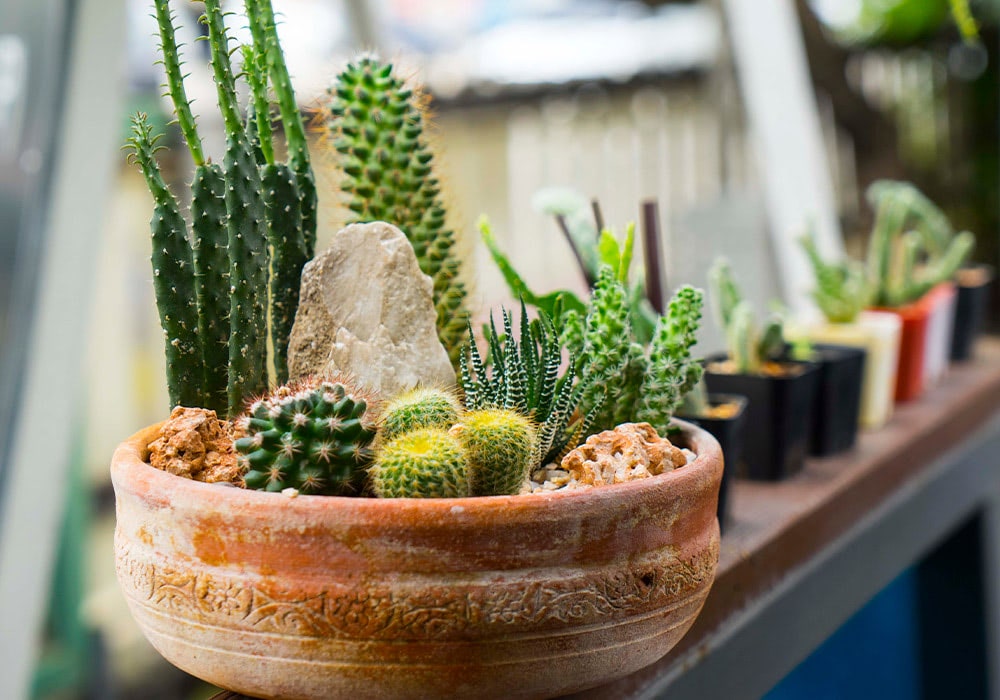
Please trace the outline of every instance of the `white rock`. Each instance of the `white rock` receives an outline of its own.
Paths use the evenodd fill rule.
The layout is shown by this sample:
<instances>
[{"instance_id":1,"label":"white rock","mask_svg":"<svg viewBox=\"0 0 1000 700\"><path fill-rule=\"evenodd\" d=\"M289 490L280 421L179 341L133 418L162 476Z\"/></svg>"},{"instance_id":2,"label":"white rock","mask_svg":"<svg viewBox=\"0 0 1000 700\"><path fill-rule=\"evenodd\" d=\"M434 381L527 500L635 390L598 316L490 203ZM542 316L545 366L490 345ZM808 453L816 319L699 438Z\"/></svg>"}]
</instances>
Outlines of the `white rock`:
<instances>
[{"instance_id":1,"label":"white rock","mask_svg":"<svg viewBox=\"0 0 1000 700\"><path fill-rule=\"evenodd\" d=\"M411 245L399 228L382 222L350 225L335 235L329 248L309 262L303 270L299 305L291 335L288 354L289 375L293 379L311 375L346 373L362 386L379 391L387 398L418 385L445 388L455 385L456 378L446 351L438 339L431 278L421 272Z\"/></svg>"}]
</instances>

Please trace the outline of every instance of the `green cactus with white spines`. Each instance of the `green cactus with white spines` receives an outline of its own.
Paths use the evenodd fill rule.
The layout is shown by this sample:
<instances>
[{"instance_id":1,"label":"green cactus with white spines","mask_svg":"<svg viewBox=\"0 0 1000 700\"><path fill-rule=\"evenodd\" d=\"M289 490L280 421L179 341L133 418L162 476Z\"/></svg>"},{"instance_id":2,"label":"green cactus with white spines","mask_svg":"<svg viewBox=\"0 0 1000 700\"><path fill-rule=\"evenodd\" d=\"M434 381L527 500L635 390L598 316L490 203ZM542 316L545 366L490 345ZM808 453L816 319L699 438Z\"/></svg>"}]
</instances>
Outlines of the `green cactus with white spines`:
<instances>
[{"instance_id":1,"label":"green cactus with white spines","mask_svg":"<svg viewBox=\"0 0 1000 700\"><path fill-rule=\"evenodd\" d=\"M400 435L421 428L448 428L458 421L463 410L461 404L453 394L444 390L425 388L417 388L406 392L386 402L381 415L379 428L381 440L391 440Z\"/></svg>"},{"instance_id":2,"label":"green cactus with white spines","mask_svg":"<svg viewBox=\"0 0 1000 700\"><path fill-rule=\"evenodd\" d=\"M368 56L348 65L338 77L331 93L328 124L343 174L341 188L346 194L351 217L347 223L385 221L400 227L413 245L421 270L432 278L439 336L455 365L461 353L468 314L465 308L466 287L458 280L460 263L455 251L455 235L446 225L440 186L432 171L433 156L427 145L419 95L394 74L391 66Z\"/></svg>"},{"instance_id":3,"label":"green cactus with white spines","mask_svg":"<svg viewBox=\"0 0 1000 700\"><path fill-rule=\"evenodd\" d=\"M384 498L451 498L469 496L468 469L465 451L459 440L443 428L419 428L396 437L381 446L375 463L370 471L370 482L375 495Z\"/></svg>"},{"instance_id":4,"label":"green cactus with white spines","mask_svg":"<svg viewBox=\"0 0 1000 700\"><path fill-rule=\"evenodd\" d=\"M718 324L725 331L729 359L735 364L737 373L759 373L764 363L779 356L784 347L782 319L776 315L769 316L762 329L758 324L755 312L750 302L744 299L736 283L728 262L721 258L715 261L708 274L712 302Z\"/></svg>"},{"instance_id":5,"label":"green cactus with white spines","mask_svg":"<svg viewBox=\"0 0 1000 700\"><path fill-rule=\"evenodd\" d=\"M244 421L247 436L236 440L234 446L245 469L244 480L248 488L269 491L279 491L292 487L306 494L346 495L360 491L373 456L371 447L376 431L366 415L371 399L340 382L325 381L320 383L281 387L270 395L253 403Z\"/></svg>"},{"instance_id":6,"label":"green cactus with white spines","mask_svg":"<svg viewBox=\"0 0 1000 700\"><path fill-rule=\"evenodd\" d=\"M214 164L205 156L185 88L168 0L154 0L168 93L173 101L177 120L195 165L191 196L191 236L173 196L163 184L152 156L154 140L142 116L136 119L130 144L153 194L158 212L153 220L155 283L162 324L167 335L168 383L172 405L200 406L236 416L248 397L267 390L269 367L278 383L284 381L287 339L297 305L301 268L312 253L315 240L316 195L306 147L305 133L278 44L270 0L245 0L253 46L245 50L245 73L254 97L249 123L243 119L237 101L236 79L230 61L230 48L219 0L206 0L203 21L207 26L212 67L226 135L226 151L222 165ZM274 90L288 147L288 163L275 163L271 141L271 114L266 89L268 80ZM197 354L175 328L181 322L197 331ZM189 308L179 313L177 299L190 300ZM192 367L197 356L201 368ZM274 348L269 357L268 340Z\"/></svg>"},{"instance_id":7,"label":"green cactus with white spines","mask_svg":"<svg viewBox=\"0 0 1000 700\"><path fill-rule=\"evenodd\" d=\"M482 409L467 412L459 423L452 428L451 432L458 437L464 449L468 464L469 493L473 496L513 495L518 493L534 464L534 460L537 453L535 443L537 434L536 427L530 419L514 410L504 409Z\"/></svg>"},{"instance_id":8,"label":"green cactus with white spines","mask_svg":"<svg viewBox=\"0 0 1000 700\"><path fill-rule=\"evenodd\" d=\"M918 300L939 283L949 280L969 256L975 243L974 235L966 231L955 234L943 213L921 193L908 183L881 181L872 184L867 193L869 201L877 213L868 249L867 269L870 282L874 288L874 303L879 306L898 307ZM916 226L915 230L907 230L910 224Z\"/></svg>"}]
</instances>

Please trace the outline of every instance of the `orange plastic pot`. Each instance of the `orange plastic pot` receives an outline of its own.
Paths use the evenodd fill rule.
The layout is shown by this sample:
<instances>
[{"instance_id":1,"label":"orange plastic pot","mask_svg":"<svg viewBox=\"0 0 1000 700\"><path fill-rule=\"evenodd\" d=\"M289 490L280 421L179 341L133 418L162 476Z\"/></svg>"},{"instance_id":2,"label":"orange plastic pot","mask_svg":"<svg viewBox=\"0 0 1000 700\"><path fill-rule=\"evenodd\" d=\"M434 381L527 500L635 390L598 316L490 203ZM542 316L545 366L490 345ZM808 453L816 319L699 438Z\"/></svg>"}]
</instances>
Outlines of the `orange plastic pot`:
<instances>
[{"instance_id":1,"label":"orange plastic pot","mask_svg":"<svg viewBox=\"0 0 1000 700\"><path fill-rule=\"evenodd\" d=\"M691 464L663 475L612 486L526 496L449 499L368 499L272 494L185 480L146 465L147 445L158 436L159 426L148 427L119 446L111 462L117 515L115 542L117 574L133 615L152 645L177 667L221 687L260 698L425 698L548 697L587 688L628 674L659 659L677 643L697 616L713 581L720 549L716 501L723 469L720 446L707 432L682 422L682 441L698 455Z\"/></svg>"},{"instance_id":2,"label":"orange plastic pot","mask_svg":"<svg viewBox=\"0 0 1000 700\"><path fill-rule=\"evenodd\" d=\"M934 289L917 301L898 308L877 308L873 310L888 312L899 316L901 323L899 351L895 388L895 401L900 402L912 400L921 396L925 388L925 370L928 339L928 323L937 297Z\"/></svg>"}]
</instances>

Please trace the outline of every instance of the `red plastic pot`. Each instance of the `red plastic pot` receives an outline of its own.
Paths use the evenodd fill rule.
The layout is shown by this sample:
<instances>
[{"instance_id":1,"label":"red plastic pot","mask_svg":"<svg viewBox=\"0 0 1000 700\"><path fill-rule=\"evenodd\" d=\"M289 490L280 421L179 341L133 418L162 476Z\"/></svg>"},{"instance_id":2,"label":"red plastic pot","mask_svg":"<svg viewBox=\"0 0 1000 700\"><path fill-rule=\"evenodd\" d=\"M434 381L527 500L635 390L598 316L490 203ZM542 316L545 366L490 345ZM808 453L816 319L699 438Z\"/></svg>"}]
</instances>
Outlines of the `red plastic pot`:
<instances>
[{"instance_id":1,"label":"red plastic pot","mask_svg":"<svg viewBox=\"0 0 1000 700\"><path fill-rule=\"evenodd\" d=\"M917 398L923 393L925 386L925 368L927 347L928 323L937 296L934 289L912 304L896 308L879 307L874 310L892 313L900 317L901 323L900 343L895 388L895 401L900 402Z\"/></svg>"}]
</instances>

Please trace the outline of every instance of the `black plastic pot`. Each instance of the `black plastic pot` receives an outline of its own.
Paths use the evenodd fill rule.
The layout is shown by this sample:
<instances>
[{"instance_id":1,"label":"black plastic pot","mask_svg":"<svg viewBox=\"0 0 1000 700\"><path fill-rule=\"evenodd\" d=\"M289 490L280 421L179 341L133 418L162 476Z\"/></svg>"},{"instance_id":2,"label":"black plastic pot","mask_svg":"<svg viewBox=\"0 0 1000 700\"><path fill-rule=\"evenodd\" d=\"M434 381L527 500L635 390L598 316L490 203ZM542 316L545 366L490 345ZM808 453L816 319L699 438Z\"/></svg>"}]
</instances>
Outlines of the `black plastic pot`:
<instances>
[{"instance_id":1,"label":"black plastic pot","mask_svg":"<svg viewBox=\"0 0 1000 700\"><path fill-rule=\"evenodd\" d=\"M850 449L855 443L857 437L866 354L865 349L845 346L818 344L813 347L816 356L814 360L819 366L818 388L809 444L809 453L816 456L827 456Z\"/></svg>"},{"instance_id":2,"label":"black plastic pot","mask_svg":"<svg viewBox=\"0 0 1000 700\"><path fill-rule=\"evenodd\" d=\"M994 269L987 265L978 265L958 272L957 297L950 357L952 361L964 361L971 357L974 344L980 334L986 314L989 298L990 286L995 276ZM981 278L967 283L963 281L963 277L981 275Z\"/></svg>"},{"instance_id":3,"label":"black plastic pot","mask_svg":"<svg viewBox=\"0 0 1000 700\"><path fill-rule=\"evenodd\" d=\"M748 400L743 455L739 473L749 479L771 481L781 480L800 471L805 461L818 385L818 365L806 362L785 362L797 366L798 372L782 376L774 376L718 373L710 370L711 363L727 359L724 355L707 358L705 381L710 392L744 395Z\"/></svg>"},{"instance_id":4,"label":"black plastic pot","mask_svg":"<svg viewBox=\"0 0 1000 700\"><path fill-rule=\"evenodd\" d=\"M743 440L747 414L746 410L747 400L744 396L712 393L708 395L708 402L712 407L727 404L738 404L737 413L730 418L718 418L693 415L676 415L680 419L694 423L708 431L721 444L724 460L724 469L720 489L717 511L720 528L725 531L728 512L730 486L742 456Z\"/></svg>"}]
</instances>

